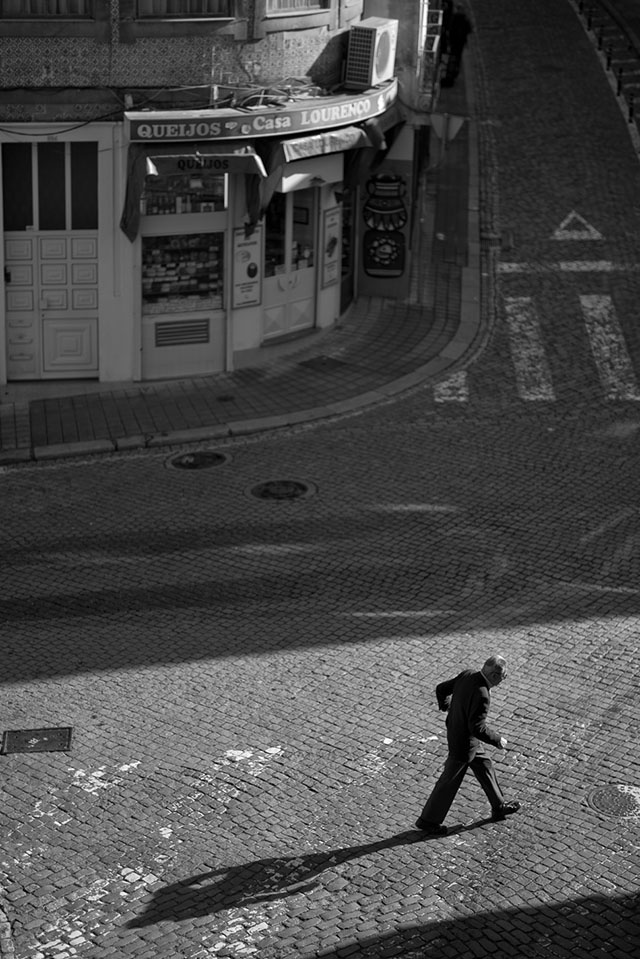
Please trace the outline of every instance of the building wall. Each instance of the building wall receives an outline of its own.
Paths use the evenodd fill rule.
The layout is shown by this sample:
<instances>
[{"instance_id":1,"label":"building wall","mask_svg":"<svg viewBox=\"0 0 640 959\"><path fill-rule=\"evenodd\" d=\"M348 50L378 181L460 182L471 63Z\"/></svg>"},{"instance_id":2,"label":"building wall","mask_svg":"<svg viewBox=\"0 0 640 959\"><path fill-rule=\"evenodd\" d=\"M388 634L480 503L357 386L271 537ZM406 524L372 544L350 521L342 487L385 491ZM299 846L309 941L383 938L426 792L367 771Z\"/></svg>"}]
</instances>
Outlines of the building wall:
<instances>
[{"instance_id":1,"label":"building wall","mask_svg":"<svg viewBox=\"0 0 640 959\"><path fill-rule=\"evenodd\" d=\"M203 34L194 23L188 35L135 36L129 22L121 20L121 0L98 0L106 5L105 39L64 35L64 22L57 26L57 36L5 36L0 28L0 52L1 76L0 119L21 121L60 120L71 118L96 119L105 115L105 105L117 110L122 89L139 88L202 87L203 105L208 104L210 84L237 86L273 83L287 77L307 77L328 87L340 81L348 25L361 16L363 0L331 0L330 16L253 20L257 0L248 0L239 6L248 16L216 32ZM73 96L64 90L97 91L95 96ZM321 18L323 25L312 25ZM31 90L32 96L19 95ZM256 39L256 31L264 35ZM110 88L117 92L109 96Z\"/></svg>"}]
</instances>

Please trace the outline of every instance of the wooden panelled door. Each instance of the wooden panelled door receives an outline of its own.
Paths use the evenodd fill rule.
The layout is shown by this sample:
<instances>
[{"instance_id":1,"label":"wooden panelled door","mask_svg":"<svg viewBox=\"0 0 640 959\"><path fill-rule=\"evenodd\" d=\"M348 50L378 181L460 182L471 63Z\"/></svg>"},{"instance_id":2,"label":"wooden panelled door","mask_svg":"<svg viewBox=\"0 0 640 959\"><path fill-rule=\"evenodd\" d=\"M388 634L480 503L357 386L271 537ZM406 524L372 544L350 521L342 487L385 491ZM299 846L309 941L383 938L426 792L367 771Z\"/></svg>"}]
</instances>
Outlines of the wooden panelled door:
<instances>
[{"instance_id":1,"label":"wooden panelled door","mask_svg":"<svg viewBox=\"0 0 640 959\"><path fill-rule=\"evenodd\" d=\"M96 141L5 143L2 147L2 163L7 361L7 380L84 377L97 377L98 371L98 149Z\"/></svg>"}]
</instances>

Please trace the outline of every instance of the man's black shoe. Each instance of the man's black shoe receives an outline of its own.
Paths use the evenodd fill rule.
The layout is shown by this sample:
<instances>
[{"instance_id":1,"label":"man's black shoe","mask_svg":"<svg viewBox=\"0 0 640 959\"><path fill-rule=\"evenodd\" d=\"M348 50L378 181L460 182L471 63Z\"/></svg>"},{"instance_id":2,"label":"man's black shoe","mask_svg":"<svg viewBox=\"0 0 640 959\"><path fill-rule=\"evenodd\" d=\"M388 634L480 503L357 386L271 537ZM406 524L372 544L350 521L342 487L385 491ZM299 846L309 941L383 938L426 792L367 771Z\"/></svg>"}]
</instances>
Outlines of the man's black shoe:
<instances>
[{"instance_id":1,"label":"man's black shoe","mask_svg":"<svg viewBox=\"0 0 640 959\"><path fill-rule=\"evenodd\" d=\"M492 816L492 821L501 821L505 819L507 815L515 814L520 808L520 803L516 801L513 802L507 803L493 809Z\"/></svg>"},{"instance_id":2,"label":"man's black shoe","mask_svg":"<svg viewBox=\"0 0 640 959\"><path fill-rule=\"evenodd\" d=\"M448 828L440 824L425 821L418 819L415 824L418 829L430 835L436 835L443 836L448 834Z\"/></svg>"}]
</instances>

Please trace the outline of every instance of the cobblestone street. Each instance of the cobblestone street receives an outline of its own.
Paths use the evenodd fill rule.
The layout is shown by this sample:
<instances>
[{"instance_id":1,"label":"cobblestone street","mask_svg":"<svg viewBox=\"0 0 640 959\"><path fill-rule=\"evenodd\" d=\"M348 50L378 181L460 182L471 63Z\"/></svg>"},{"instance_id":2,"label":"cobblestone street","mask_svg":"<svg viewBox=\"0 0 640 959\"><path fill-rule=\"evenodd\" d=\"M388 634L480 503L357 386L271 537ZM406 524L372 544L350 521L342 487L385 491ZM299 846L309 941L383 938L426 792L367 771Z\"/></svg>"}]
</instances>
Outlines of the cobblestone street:
<instances>
[{"instance_id":1,"label":"cobblestone street","mask_svg":"<svg viewBox=\"0 0 640 959\"><path fill-rule=\"evenodd\" d=\"M632 901L637 887L638 815L604 815L588 805L591 792L614 784L639 802L640 770L627 745L637 719L638 592L628 549L630 514L637 531L638 445L613 416L460 420L426 417L422 391L396 404L323 427L227 446L228 463L190 472L167 466L167 451L4 471L4 728L74 727L72 751L4 756L4 889L17 957L185 956L485 955L484 939L496 955L627 955L638 927ZM512 677L494 697L494 723L512 743L498 767L505 790L523 802L522 813L505 823L488 823L488 808L472 780L466 781L448 822L466 828L442 840L422 841L412 825L444 753L443 725L431 692L436 681L498 649L510 660ZM291 501L264 502L247 492L261 481L296 478L314 494Z\"/></svg>"},{"instance_id":2,"label":"cobblestone street","mask_svg":"<svg viewBox=\"0 0 640 959\"><path fill-rule=\"evenodd\" d=\"M640 760L633 745L638 725L640 498L638 295L640 291L640 167L596 55L568 0L474 0L473 75L483 79L483 155L496 161L482 188L499 210L502 245L484 282L485 304L495 312L491 342L470 367L360 412L311 425L202 445L0 467L3 657L0 730L73 727L71 750L1 755L0 954L22 959L286 959L512 957L626 959L639 945ZM518 814L496 823L474 778L468 775L447 820L449 836L429 839L413 825L446 755L444 724L435 700L434 685L494 652L507 657L510 678L493 694L490 724L510 741L505 753L492 752L505 794L523 804ZM175 458L203 448L223 455L207 469L180 469ZM616 269L562 270L553 264L605 261ZM273 490L304 494L279 500L258 495L262 483Z\"/></svg>"}]
</instances>

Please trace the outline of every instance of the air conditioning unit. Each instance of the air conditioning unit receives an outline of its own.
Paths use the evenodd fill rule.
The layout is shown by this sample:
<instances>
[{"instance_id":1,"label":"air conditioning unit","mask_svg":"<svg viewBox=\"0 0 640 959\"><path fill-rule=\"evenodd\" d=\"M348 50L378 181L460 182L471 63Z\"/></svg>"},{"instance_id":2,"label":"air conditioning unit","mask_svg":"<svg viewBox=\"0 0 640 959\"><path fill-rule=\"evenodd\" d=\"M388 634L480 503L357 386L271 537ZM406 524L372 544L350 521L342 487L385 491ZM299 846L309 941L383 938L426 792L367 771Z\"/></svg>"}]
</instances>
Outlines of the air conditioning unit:
<instances>
[{"instance_id":1,"label":"air conditioning unit","mask_svg":"<svg viewBox=\"0 0 640 959\"><path fill-rule=\"evenodd\" d=\"M344 86L348 89L359 90L366 90L392 78L394 71L398 29L398 21L379 17L370 17L352 26L349 31L348 48Z\"/></svg>"}]
</instances>

